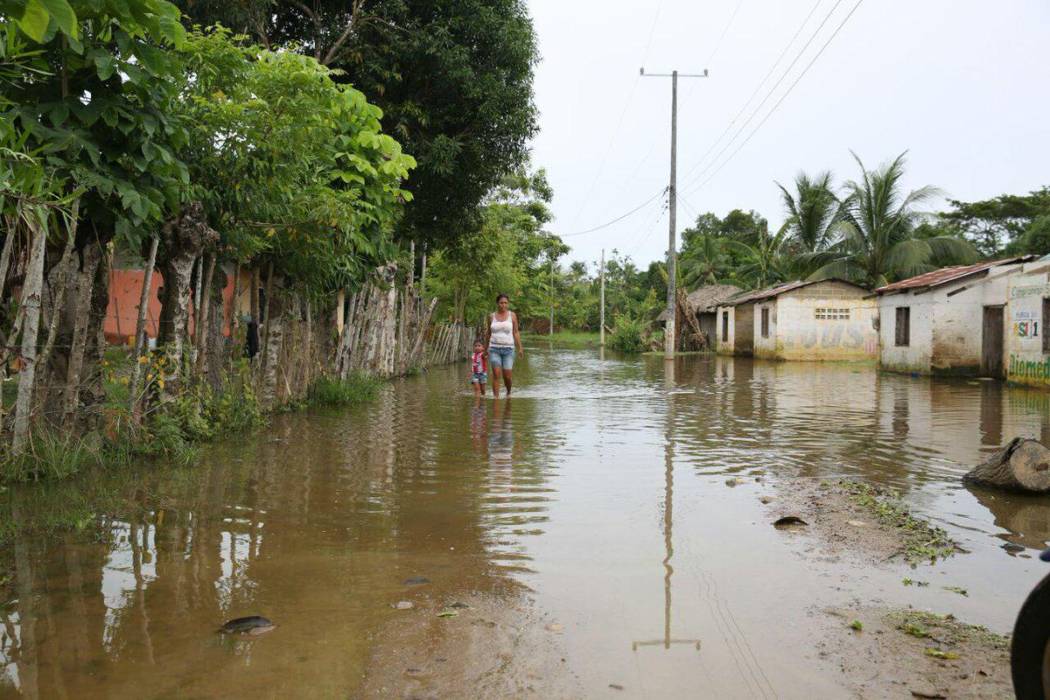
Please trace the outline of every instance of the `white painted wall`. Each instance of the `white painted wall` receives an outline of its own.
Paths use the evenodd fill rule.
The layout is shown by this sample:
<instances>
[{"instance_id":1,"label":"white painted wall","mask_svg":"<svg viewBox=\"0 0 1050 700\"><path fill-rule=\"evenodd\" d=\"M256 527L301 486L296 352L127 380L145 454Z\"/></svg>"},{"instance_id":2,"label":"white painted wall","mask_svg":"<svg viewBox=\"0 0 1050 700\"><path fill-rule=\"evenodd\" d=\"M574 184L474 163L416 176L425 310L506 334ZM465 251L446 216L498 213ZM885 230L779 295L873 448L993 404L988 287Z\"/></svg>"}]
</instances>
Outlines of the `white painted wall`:
<instances>
[{"instance_id":1,"label":"white painted wall","mask_svg":"<svg viewBox=\"0 0 1050 700\"><path fill-rule=\"evenodd\" d=\"M1044 259L1024 266L1022 270L1009 278L1009 297L1005 314L1006 374L1008 380L1019 383L1050 388L1050 354L1043 352L1043 340L1046 333L1050 330L1047 326L1050 320L1043 315L1043 298L1050 298L1050 260Z\"/></svg>"},{"instance_id":2,"label":"white painted wall","mask_svg":"<svg viewBox=\"0 0 1050 700\"><path fill-rule=\"evenodd\" d=\"M878 312L876 300L869 297L870 293L855 286L834 281L828 281L806 287L781 295L777 302L774 352L777 359L823 361L859 361L876 359L878 354L878 333L875 322ZM817 318L817 309L849 309L849 319Z\"/></svg>"},{"instance_id":3,"label":"white painted wall","mask_svg":"<svg viewBox=\"0 0 1050 700\"><path fill-rule=\"evenodd\" d=\"M719 354L732 355L734 351L735 319L734 307L726 306L722 306L717 309L716 325L717 329L717 338L716 349ZM722 330L723 314L728 312L728 334L727 338L723 339Z\"/></svg>"},{"instance_id":4,"label":"white painted wall","mask_svg":"<svg viewBox=\"0 0 1050 700\"><path fill-rule=\"evenodd\" d=\"M878 300L880 323L880 366L885 369L904 372L975 375L981 371L984 305L1006 305L1010 277L1020 269L1020 265L1006 265L991 269L985 277L959 280L930 290L883 295ZM896 347L895 342L896 309L899 305L911 307L911 334L909 347Z\"/></svg>"}]
</instances>

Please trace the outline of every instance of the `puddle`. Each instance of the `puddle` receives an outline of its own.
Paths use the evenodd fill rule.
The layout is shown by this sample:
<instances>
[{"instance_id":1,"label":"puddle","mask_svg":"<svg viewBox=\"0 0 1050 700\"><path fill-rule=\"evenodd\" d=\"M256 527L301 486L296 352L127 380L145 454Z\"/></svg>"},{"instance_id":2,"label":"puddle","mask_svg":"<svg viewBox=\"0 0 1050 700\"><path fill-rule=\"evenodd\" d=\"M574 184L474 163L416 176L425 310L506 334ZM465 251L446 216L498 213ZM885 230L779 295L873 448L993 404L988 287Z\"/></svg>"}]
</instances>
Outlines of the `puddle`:
<instances>
[{"instance_id":1,"label":"puddle","mask_svg":"<svg viewBox=\"0 0 1050 700\"><path fill-rule=\"evenodd\" d=\"M0 673L0 697L72 697L351 696L373 692L375 676L425 685L442 662L384 654L394 629L454 659L446 643L491 629L506 631L501 648L513 667L514 648L551 650L548 674L568 677L566 696L676 697L704 688L707 697L841 696L840 675L820 657L823 609L857 603L928 608L1006 633L1024 596L1046 570L1032 555L1050 539L1050 510L1043 500L965 489L958 477L1015 434L1050 440L1050 394L1031 390L880 374L869 368L692 356L677 360L670 374L659 357L600 360L593 351L536 350L516 369L514 399L476 403L465 391L459 366L389 384L374 403L350 411L281 416L258 435L208 447L193 469L143 468L132 475L107 473L53 487L14 489L3 495L0 517L47 521L92 493L115 494L80 531L59 537L17 536L0 551ZM914 510L945 529L968 553L913 571L901 563L874 567L848 557L827 557L805 528L774 529L761 496L775 496L796 481L844 477L895 487ZM226 619L265 615L277 628L256 638L215 634ZM490 692L535 692L545 671L534 666L523 676ZM520 638L512 633L519 613L533 621L539 634ZM470 600L455 616L436 617L452 601ZM901 585L906 575L932 582L927 588ZM1001 549L1006 540L1028 548L1019 554ZM943 587L964 587L965 598Z\"/></svg>"}]
</instances>

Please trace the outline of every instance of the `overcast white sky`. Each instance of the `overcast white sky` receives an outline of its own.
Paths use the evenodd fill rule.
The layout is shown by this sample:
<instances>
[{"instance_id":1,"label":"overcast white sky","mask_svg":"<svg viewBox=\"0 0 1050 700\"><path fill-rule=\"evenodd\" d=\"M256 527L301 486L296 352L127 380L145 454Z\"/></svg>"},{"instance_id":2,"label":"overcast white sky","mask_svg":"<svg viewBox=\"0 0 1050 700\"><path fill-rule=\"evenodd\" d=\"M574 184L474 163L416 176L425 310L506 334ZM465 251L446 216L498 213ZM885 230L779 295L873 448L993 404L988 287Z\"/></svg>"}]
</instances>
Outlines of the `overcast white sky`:
<instances>
[{"instance_id":1,"label":"overcast white sky","mask_svg":"<svg viewBox=\"0 0 1050 700\"><path fill-rule=\"evenodd\" d=\"M784 219L775 180L788 185L798 171L832 170L838 182L858 175L851 148L872 168L908 149L907 187L935 184L953 198L969 200L1034 189L1050 182L1050 8L1048 0L863 0L829 46L745 146L733 155L852 9L858 0L647 0L528 0L542 53L535 86L541 129L533 148L533 165L546 168L555 192L553 230L561 236L600 225L639 205L668 184L670 131L670 79L637 78L641 64L650 72L710 72L710 78L679 81L678 230L684 229L704 210L723 216L732 208L757 209L775 229ZM567 237L573 259L596 261L602 247L629 253L642 268L666 251L668 220L658 199L623 221L593 234ZM714 161L827 16L827 20L804 53L736 140ZM801 25L801 32L730 132L702 159L763 80Z\"/></svg>"}]
</instances>

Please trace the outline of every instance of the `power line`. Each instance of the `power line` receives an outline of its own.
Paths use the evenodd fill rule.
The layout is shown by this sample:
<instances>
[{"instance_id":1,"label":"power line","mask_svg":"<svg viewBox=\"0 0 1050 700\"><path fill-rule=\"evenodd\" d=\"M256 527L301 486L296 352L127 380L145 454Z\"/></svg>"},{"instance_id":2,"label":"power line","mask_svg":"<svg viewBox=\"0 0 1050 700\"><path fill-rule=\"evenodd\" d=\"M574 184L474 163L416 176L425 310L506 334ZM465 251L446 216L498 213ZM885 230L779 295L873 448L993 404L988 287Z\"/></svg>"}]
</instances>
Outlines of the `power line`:
<instances>
[{"instance_id":1,"label":"power line","mask_svg":"<svg viewBox=\"0 0 1050 700\"><path fill-rule=\"evenodd\" d=\"M623 122L631 102L641 76L637 75L632 84L625 102L621 111L615 128L599 163L599 167L594 176L587 191L586 196L582 198L580 205L572 222L574 227L591 199L595 188L603 172L610 153L622 127ZM647 60L662 6L662 1L658 6L651 26L643 56L642 65Z\"/></svg>"},{"instance_id":2,"label":"power line","mask_svg":"<svg viewBox=\"0 0 1050 700\"><path fill-rule=\"evenodd\" d=\"M565 238L579 236L589 234L608 227L626 218L639 211L648 205L653 201L667 192L668 188L665 187L636 207L625 213L607 222L592 228L567 234L562 234L558 237Z\"/></svg>"},{"instance_id":3,"label":"power line","mask_svg":"<svg viewBox=\"0 0 1050 700\"><path fill-rule=\"evenodd\" d=\"M702 188L715 177L720 170L744 147L772 115L819 58L862 3L864 0L858 0L823 45L766 115L756 126L745 139L715 171L690 192L694 193Z\"/></svg>"},{"instance_id":4,"label":"power line","mask_svg":"<svg viewBox=\"0 0 1050 700\"><path fill-rule=\"evenodd\" d=\"M710 163L693 178L692 182L683 187L688 187L702 177L734 143L758 114L780 85L790 73L839 6L844 0L837 0L804 44L799 50L788 66L744 122L712 159Z\"/></svg>"},{"instance_id":5,"label":"power line","mask_svg":"<svg viewBox=\"0 0 1050 700\"><path fill-rule=\"evenodd\" d=\"M736 114L730 121L726 128L704 153L693 167L688 171L683 179L688 179L697 168L701 166L737 122L757 95L765 83L769 79L813 15L823 0L816 0L811 9L781 52L768 71L756 86L754 90Z\"/></svg>"},{"instance_id":6,"label":"power line","mask_svg":"<svg viewBox=\"0 0 1050 700\"><path fill-rule=\"evenodd\" d=\"M738 0L728 21L724 27L722 32L706 62L704 65L710 66L715 56L718 52L722 45L730 27L731 27L743 3L743 0Z\"/></svg>"}]
</instances>

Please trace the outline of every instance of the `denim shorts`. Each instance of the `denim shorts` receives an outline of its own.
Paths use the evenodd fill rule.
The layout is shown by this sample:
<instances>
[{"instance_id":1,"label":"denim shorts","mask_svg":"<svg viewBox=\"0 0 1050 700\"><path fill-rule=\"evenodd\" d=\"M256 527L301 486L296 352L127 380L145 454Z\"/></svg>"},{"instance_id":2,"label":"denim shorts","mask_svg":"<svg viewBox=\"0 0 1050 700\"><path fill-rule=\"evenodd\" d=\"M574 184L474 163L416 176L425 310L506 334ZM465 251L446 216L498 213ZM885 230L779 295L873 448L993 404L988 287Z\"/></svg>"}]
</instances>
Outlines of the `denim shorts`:
<instances>
[{"instance_id":1,"label":"denim shorts","mask_svg":"<svg viewBox=\"0 0 1050 700\"><path fill-rule=\"evenodd\" d=\"M487 372L473 372L471 382L473 384L487 384Z\"/></svg>"},{"instance_id":2,"label":"denim shorts","mask_svg":"<svg viewBox=\"0 0 1050 700\"><path fill-rule=\"evenodd\" d=\"M501 368L507 370L512 370L515 356L515 347L494 346L489 345L489 356L490 366L494 368Z\"/></svg>"}]
</instances>

